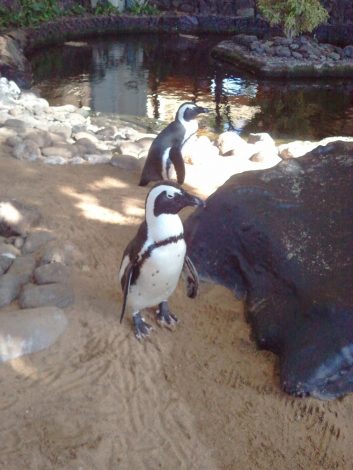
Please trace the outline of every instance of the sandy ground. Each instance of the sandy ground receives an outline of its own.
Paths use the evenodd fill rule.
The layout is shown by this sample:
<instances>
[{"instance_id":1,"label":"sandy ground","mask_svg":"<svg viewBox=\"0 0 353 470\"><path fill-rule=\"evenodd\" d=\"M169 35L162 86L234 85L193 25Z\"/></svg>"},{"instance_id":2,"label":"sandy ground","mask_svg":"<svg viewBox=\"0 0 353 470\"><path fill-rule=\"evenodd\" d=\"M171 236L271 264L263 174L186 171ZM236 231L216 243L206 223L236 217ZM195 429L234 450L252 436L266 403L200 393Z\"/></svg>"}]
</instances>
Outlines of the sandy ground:
<instances>
[{"instance_id":1,"label":"sandy ground","mask_svg":"<svg viewBox=\"0 0 353 470\"><path fill-rule=\"evenodd\" d=\"M276 356L256 349L243 316L242 305L234 299L231 293L220 287L203 284L197 300L187 299L182 282L172 298L172 306L181 321L174 333L156 326L150 340L140 343L134 338L129 320L119 325L121 295L116 276L122 252L142 218L146 189L137 187L137 177L107 165L93 166L47 167L40 164L27 164L2 155L0 159L0 198L9 197L40 206L46 227L54 231L60 239L74 243L83 254L74 267L75 306L66 310L70 323L66 331L50 349L0 365L0 468L8 470L36 470L59 469L67 470L164 469L240 470L253 469L351 469L353 464L353 396L330 402L307 399L293 399L279 391Z\"/></svg>"}]
</instances>

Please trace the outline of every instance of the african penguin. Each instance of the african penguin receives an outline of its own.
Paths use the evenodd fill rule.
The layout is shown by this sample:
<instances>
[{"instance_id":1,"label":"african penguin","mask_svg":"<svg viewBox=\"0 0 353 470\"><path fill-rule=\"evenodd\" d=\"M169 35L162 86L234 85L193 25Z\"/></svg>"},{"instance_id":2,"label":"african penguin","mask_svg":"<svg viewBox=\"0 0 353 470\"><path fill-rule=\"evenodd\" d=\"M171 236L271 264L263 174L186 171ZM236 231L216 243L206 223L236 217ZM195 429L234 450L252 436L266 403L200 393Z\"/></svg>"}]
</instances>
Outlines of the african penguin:
<instances>
[{"instance_id":1,"label":"african penguin","mask_svg":"<svg viewBox=\"0 0 353 470\"><path fill-rule=\"evenodd\" d=\"M175 116L175 120L160 132L151 145L141 176L139 186L146 186L149 182L154 181L170 179L172 172L172 165L174 165L177 176L178 183L183 184L185 177L185 167L181 151L182 146L191 136L197 132L198 128L197 116L201 113L207 113L209 109L198 106L191 102L186 102L180 106Z\"/></svg>"},{"instance_id":2,"label":"african penguin","mask_svg":"<svg viewBox=\"0 0 353 470\"><path fill-rule=\"evenodd\" d=\"M141 339L148 336L152 327L145 321L140 312L146 308L157 306L156 317L159 324L172 327L178 319L168 310L168 299L175 289L182 271L187 275L189 297L196 297L198 285L198 279L196 271L190 259L186 254L186 246L182 221L178 215L179 211L187 206L204 206L204 201L186 192L177 183L169 182L160 182L153 186L146 197L145 210L145 219L140 226L136 235L125 249L120 266L119 277L124 295L120 323L127 308L132 315L136 339Z\"/></svg>"}]
</instances>

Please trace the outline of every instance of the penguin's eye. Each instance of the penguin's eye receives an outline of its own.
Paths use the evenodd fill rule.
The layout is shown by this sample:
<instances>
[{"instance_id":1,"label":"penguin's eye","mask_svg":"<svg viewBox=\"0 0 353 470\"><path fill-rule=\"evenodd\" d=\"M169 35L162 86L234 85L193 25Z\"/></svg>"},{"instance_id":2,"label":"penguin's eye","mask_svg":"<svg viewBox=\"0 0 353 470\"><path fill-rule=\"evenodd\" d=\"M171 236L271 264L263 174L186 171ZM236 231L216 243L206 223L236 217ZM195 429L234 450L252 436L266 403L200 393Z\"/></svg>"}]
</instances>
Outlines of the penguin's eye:
<instances>
[{"instance_id":1,"label":"penguin's eye","mask_svg":"<svg viewBox=\"0 0 353 470\"><path fill-rule=\"evenodd\" d=\"M174 198L174 194L167 193L167 198L172 199Z\"/></svg>"}]
</instances>

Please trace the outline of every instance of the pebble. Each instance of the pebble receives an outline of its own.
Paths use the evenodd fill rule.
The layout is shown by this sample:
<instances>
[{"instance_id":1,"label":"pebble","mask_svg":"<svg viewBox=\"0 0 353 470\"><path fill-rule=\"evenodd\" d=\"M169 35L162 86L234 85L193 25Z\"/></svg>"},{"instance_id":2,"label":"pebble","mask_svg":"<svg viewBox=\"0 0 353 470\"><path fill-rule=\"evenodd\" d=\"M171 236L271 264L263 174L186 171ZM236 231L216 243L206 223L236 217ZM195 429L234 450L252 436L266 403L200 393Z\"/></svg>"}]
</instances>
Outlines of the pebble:
<instances>
[{"instance_id":1,"label":"pebble","mask_svg":"<svg viewBox=\"0 0 353 470\"><path fill-rule=\"evenodd\" d=\"M41 248L50 241L55 240L56 236L52 233L48 231L35 231L30 234L26 239L22 250L23 254L33 253L34 252Z\"/></svg>"},{"instance_id":2,"label":"pebble","mask_svg":"<svg viewBox=\"0 0 353 470\"><path fill-rule=\"evenodd\" d=\"M60 283L64 284L70 281L70 276L71 270L65 265L61 263L52 263L48 264L42 265L35 269L34 274L34 278L37 284L41 284Z\"/></svg>"},{"instance_id":3,"label":"pebble","mask_svg":"<svg viewBox=\"0 0 353 470\"><path fill-rule=\"evenodd\" d=\"M21 287L23 283L21 276L8 273L0 276L0 308L1 308L9 304L18 297Z\"/></svg>"},{"instance_id":4,"label":"pebble","mask_svg":"<svg viewBox=\"0 0 353 470\"><path fill-rule=\"evenodd\" d=\"M19 277L22 285L30 281L33 273L36 266L36 258L32 255L21 256L16 258L13 262L8 272L10 274Z\"/></svg>"}]
</instances>

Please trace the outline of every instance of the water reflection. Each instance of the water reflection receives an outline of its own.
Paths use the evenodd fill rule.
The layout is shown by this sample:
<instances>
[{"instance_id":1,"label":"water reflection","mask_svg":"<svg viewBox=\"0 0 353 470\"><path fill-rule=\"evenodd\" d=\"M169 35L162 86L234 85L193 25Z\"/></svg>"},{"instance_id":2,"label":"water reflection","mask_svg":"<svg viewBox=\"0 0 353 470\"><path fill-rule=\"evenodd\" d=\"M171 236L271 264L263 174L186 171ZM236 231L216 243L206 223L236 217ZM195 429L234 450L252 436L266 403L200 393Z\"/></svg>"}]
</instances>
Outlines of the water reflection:
<instances>
[{"instance_id":1,"label":"water reflection","mask_svg":"<svg viewBox=\"0 0 353 470\"><path fill-rule=\"evenodd\" d=\"M177 105L186 100L196 100L212 109L204 123L211 131L220 132L225 129L235 129L242 134L262 131L271 133L276 139L317 139L331 135L353 135L353 81L309 82L287 82L258 80L240 70L235 70L211 60L209 53L212 46L222 39L218 36L197 37L184 35L140 36L129 35L117 38L94 39L80 43L70 42L61 47L48 48L32 56L36 88L53 104L70 103L91 106L94 111L157 118L167 121L173 119Z\"/></svg>"}]
</instances>

